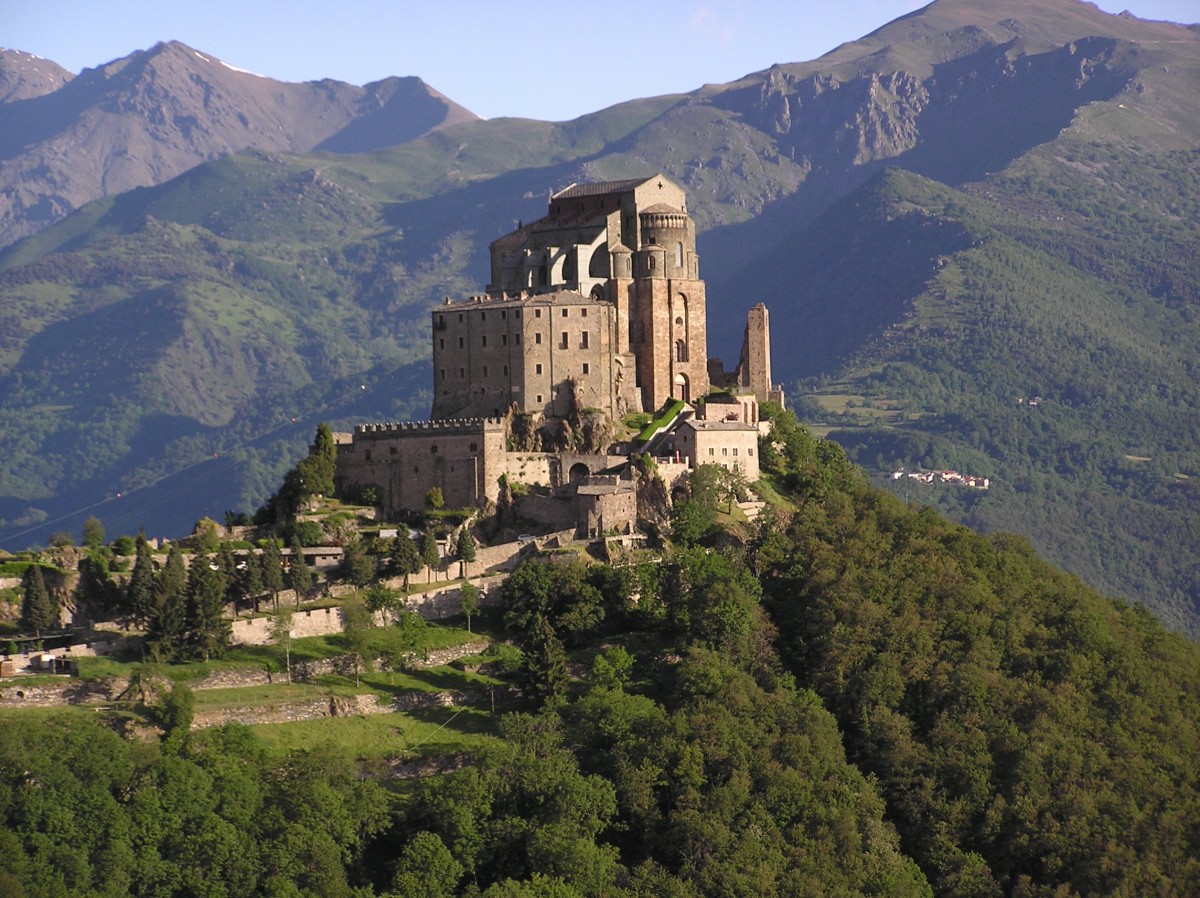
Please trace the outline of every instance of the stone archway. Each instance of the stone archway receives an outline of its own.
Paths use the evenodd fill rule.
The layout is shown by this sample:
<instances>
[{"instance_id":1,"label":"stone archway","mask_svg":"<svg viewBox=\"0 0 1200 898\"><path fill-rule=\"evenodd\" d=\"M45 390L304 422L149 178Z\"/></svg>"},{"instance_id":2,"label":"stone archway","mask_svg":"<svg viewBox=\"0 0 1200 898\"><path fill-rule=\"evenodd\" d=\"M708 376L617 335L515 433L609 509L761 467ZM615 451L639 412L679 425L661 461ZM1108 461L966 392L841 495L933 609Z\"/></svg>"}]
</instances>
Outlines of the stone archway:
<instances>
[{"instance_id":1,"label":"stone archway","mask_svg":"<svg viewBox=\"0 0 1200 898\"><path fill-rule=\"evenodd\" d=\"M673 378L672 397L683 401L684 402L690 403L690 384L687 376L681 373L677 373Z\"/></svg>"},{"instance_id":2,"label":"stone archway","mask_svg":"<svg viewBox=\"0 0 1200 898\"><path fill-rule=\"evenodd\" d=\"M587 479L590 474L590 469L584 462L577 462L570 467L568 474L568 481L571 483L580 483Z\"/></svg>"}]
</instances>

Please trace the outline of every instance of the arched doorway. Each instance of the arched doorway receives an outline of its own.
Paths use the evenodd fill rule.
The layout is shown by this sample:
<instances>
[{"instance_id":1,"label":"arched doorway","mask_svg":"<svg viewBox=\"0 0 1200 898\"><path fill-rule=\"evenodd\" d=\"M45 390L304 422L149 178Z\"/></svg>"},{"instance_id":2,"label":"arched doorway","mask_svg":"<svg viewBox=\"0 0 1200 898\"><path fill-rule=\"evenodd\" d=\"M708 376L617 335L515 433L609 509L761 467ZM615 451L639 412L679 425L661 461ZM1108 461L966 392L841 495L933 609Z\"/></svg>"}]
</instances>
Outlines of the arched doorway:
<instances>
[{"instance_id":1,"label":"arched doorway","mask_svg":"<svg viewBox=\"0 0 1200 898\"><path fill-rule=\"evenodd\" d=\"M681 373L679 373L674 376L673 382L672 397L686 402L690 402L690 386L687 376Z\"/></svg>"},{"instance_id":2,"label":"arched doorway","mask_svg":"<svg viewBox=\"0 0 1200 898\"><path fill-rule=\"evenodd\" d=\"M568 479L570 483L579 483L585 480L590 475L590 471L587 465L582 462L577 462L570 467L568 474Z\"/></svg>"}]
</instances>

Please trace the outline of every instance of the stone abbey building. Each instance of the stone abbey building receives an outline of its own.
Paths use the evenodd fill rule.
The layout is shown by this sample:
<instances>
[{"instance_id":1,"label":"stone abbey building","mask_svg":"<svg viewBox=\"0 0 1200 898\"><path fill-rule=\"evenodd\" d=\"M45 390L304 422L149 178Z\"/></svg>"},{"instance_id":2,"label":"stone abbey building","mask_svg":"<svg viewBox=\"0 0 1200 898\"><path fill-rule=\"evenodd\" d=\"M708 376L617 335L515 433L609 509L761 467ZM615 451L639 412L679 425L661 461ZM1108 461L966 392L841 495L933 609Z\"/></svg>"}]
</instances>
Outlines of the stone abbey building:
<instances>
[{"instance_id":1,"label":"stone abbey building","mask_svg":"<svg viewBox=\"0 0 1200 898\"><path fill-rule=\"evenodd\" d=\"M339 438L337 479L340 490L372 484L387 511L419 510L430 487L441 487L448 505L468 506L497 498L499 476L557 488L604 470L612 471L628 459L621 455L566 456L562 453L513 452L508 426L515 412L540 423L568 418L573 410L587 409L617 421L630 411L654 412L672 398L695 404L716 385L742 398L722 428L709 428L738 443L740 464L751 463L755 480L758 466L744 455L757 431L757 402L783 397L771 382L768 313L761 304L750 311L741 357L733 372L707 357L705 285L700 276L694 226L683 189L661 174L649 178L571 185L551 196L548 214L491 244L491 280L486 293L456 302L449 298L432 312L434 398L431 422L365 425ZM734 406L715 404L727 412Z\"/></svg>"}]
</instances>

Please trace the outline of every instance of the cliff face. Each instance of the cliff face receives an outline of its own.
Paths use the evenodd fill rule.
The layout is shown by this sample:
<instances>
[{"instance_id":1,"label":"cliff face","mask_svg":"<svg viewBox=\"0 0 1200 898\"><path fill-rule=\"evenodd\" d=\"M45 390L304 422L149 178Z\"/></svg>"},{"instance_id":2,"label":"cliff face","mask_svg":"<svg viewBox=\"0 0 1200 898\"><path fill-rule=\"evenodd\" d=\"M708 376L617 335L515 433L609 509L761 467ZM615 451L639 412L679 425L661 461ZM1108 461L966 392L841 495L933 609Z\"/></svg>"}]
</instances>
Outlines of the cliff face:
<instances>
[{"instance_id":1,"label":"cliff face","mask_svg":"<svg viewBox=\"0 0 1200 898\"><path fill-rule=\"evenodd\" d=\"M41 229L89 201L139 187L159 184L202 162L249 148L302 152L318 148L338 152L360 152L404 142L445 125L477 118L415 78L393 78L360 87L330 80L304 83L285 83L241 71L178 42L171 41L86 71L74 78L53 63L6 51L0 70L0 96L11 100L0 108L0 247Z\"/></svg>"}]
</instances>

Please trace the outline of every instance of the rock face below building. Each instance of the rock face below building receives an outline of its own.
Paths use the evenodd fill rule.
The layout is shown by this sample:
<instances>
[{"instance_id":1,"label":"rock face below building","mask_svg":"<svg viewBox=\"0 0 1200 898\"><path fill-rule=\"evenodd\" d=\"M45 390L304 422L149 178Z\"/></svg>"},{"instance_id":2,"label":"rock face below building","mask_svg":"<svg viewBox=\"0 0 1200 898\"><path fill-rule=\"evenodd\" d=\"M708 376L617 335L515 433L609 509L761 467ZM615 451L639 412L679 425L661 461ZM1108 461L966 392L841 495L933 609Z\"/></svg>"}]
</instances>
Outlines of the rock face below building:
<instances>
[{"instance_id":1,"label":"rock face below building","mask_svg":"<svg viewBox=\"0 0 1200 898\"><path fill-rule=\"evenodd\" d=\"M339 437L335 482L342 495L371 486L387 514L420 510L430 489L437 486L450 507L480 506L498 500L501 478L571 495L581 533L630 529L635 503L617 477L628 458L596 453L597 434L609 433L597 420L618 421L630 411L654 411L673 399L693 404L710 393L710 375L730 392L712 406L737 410L715 422L694 422L672 442L681 461L732 465L757 480L757 402L783 399L771 382L768 313L761 303L751 310L738 369L726 375L720 361L707 359L706 298L695 246L695 230L682 188L660 174L645 179L572 185L551 196L549 214L495 241L491 247L492 281L485 294L441 305L432 312L434 397L431 422L367 425ZM531 431L573 453L536 451Z\"/></svg>"}]
</instances>

